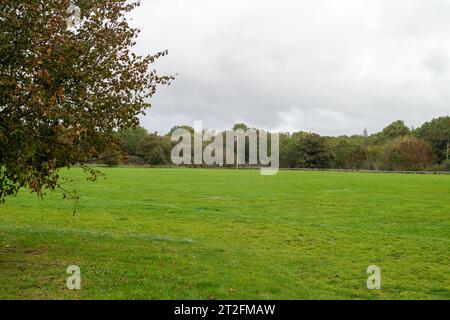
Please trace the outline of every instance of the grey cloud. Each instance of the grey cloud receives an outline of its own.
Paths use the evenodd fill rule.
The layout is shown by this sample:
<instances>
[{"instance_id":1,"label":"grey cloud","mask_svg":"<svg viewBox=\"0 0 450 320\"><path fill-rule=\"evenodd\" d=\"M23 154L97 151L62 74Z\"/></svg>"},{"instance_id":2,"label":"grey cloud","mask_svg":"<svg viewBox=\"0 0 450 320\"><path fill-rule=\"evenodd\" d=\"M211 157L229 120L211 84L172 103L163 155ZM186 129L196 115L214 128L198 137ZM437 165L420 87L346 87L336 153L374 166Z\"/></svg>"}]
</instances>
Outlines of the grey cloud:
<instances>
[{"instance_id":1,"label":"grey cloud","mask_svg":"<svg viewBox=\"0 0 450 320\"><path fill-rule=\"evenodd\" d=\"M155 106L141 122L150 130L164 132L178 124L192 124L196 120L203 120L205 126L220 129L230 128L237 121L263 128L287 131L308 130L331 135L361 133L365 127L372 132L379 130L392 121L403 119L412 127L434 117L449 113L448 103L450 98L447 54L450 50L450 1L444 0L421 1L417 0L389 1L349 0L344 3L331 0L304 1L232 0L225 1L191 0L145 0L133 17L136 25L143 28L137 49L142 54L168 48L171 53L155 66L161 73L180 74L171 87L161 89L151 103Z\"/></svg>"},{"instance_id":2,"label":"grey cloud","mask_svg":"<svg viewBox=\"0 0 450 320\"><path fill-rule=\"evenodd\" d=\"M441 75L446 73L448 69L450 60L449 56L445 50L441 49L437 49L430 52L427 55L424 61L425 66L432 72L437 75Z\"/></svg>"}]
</instances>

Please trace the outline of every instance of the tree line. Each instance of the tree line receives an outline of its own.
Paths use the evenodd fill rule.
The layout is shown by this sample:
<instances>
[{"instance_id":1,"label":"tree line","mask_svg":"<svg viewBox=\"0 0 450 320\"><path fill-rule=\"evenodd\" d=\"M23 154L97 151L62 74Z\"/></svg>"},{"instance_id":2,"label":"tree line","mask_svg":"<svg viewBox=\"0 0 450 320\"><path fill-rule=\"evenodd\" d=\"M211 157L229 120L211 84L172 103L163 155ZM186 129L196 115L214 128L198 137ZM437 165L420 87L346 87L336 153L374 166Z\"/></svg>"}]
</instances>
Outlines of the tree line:
<instances>
[{"instance_id":1,"label":"tree line","mask_svg":"<svg viewBox=\"0 0 450 320\"><path fill-rule=\"evenodd\" d=\"M450 117L444 116L425 123L417 129L407 127L403 121L393 122L381 131L373 134L368 134L366 129L361 135L331 137L308 132L280 133L280 168L339 169L372 170L405 171L450 171ZM171 151L176 142L171 141L171 135L177 128L183 128L193 133L194 129L188 126L173 127L168 134L149 133L145 128L126 129L118 131L116 135L118 148L103 154L96 162L102 162L112 167L121 164L130 165L149 165L156 166L171 165ZM250 128L244 124L237 124L232 128L246 130ZM248 157L248 140L246 145Z\"/></svg>"}]
</instances>

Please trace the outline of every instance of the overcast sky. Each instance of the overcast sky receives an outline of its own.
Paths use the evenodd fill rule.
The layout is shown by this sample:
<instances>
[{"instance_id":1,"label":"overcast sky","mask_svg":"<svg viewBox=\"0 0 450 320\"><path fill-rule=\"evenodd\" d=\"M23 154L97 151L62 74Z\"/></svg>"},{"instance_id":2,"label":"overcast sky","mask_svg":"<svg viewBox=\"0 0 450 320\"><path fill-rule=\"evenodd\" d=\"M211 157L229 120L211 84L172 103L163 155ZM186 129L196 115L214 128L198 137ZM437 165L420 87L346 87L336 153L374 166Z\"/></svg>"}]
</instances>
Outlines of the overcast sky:
<instances>
[{"instance_id":1,"label":"overcast sky","mask_svg":"<svg viewBox=\"0 0 450 320\"><path fill-rule=\"evenodd\" d=\"M309 0L144 0L133 16L133 23L142 29L136 50L140 53L152 53L158 50L169 49L170 54L154 66L160 73L179 74L171 87L161 89L152 101L154 106L142 120L142 125L151 131L167 132L171 127L181 124L193 125L194 120L202 120L207 128L228 129L238 121L260 128L287 131L309 131L327 135L362 133L365 127L372 133L381 129L391 122L400 119L410 126L416 126L435 117L450 114L450 0L444 0Z\"/></svg>"}]
</instances>

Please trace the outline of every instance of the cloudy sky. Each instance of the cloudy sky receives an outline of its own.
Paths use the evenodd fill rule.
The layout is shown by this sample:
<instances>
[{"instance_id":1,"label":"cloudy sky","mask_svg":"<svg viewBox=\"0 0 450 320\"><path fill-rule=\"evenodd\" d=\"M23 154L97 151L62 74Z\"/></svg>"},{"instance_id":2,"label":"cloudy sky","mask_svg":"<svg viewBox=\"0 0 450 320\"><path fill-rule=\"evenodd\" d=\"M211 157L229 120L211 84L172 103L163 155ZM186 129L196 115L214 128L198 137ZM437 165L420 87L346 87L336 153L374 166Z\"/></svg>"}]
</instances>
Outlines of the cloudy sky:
<instances>
[{"instance_id":1,"label":"cloudy sky","mask_svg":"<svg viewBox=\"0 0 450 320\"><path fill-rule=\"evenodd\" d=\"M239 122L266 129L288 131L311 131L326 135L362 133L365 127L371 132L380 130L392 121L403 119L407 125L415 127L432 118L450 113L450 0L313 0L144 0L133 16L133 23L143 29L136 49L139 53L152 53L158 50L169 49L171 54L154 66L160 73L179 74L171 87L161 89L152 101L154 106L142 120L143 126L152 131L166 132L175 125L182 124L193 125L194 120L202 120L206 128L227 129Z\"/></svg>"}]
</instances>

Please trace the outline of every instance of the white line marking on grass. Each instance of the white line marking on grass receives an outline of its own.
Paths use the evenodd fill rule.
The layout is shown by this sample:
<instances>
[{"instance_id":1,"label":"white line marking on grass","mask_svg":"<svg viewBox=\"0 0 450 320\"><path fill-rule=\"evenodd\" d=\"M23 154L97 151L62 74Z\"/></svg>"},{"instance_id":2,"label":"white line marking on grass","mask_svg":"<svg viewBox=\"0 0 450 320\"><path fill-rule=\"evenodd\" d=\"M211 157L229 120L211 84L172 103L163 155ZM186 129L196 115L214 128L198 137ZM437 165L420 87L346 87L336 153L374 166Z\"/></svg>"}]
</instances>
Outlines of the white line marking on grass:
<instances>
[{"instance_id":1,"label":"white line marking on grass","mask_svg":"<svg viewBox=\"0 0 450 320\"><path fill-rule=\"evenodd\" d=\"M117 204L122 204L120 203L127 204L138 204L146 206L151 206L168 208L182 210L186 210L202 212L208 211L208 210L192 208L182 207L166 204L143 201L117 200L108 200L108 203ZM90 197L84 197L84 199L97 200L103 200L105 199Z\"/></svg>"},{"instance_id":2,"label":"white line marking on grass","mask_svg":"<svg viewBox=\"0 0 450 320\"><path fill-rule=\"evenodd\" d=\"M322 192L343 192L354 191L351 189L334 189L330 190L325 190Z\"/></svg>"},{"instance_id":3,"label":"white line marking on grass","mask_svg":"<svg viewBox=\"0 0 450 320\"><path fill-rule=\"evenodd\" d=\"M166 236L153 235L143 234L131 234L127 233L123 234L111 233L98 231L94 231L75 229L47 228L30 226L26 225L0 225L0 230L5 230L9 231L12 230L25 231L31 233L48 233L65 234L69 234L88 237L94 237L113 238L117 239L124 238L132 238L140 240L153 241L162 241L180 243L193 243L198 242L192 239L177 239Z\"/></svg>"},{"instance_id":4,"label":"white line marking on grass","mask_svg":"<svg viewBox=\"0 0 450 320\"><path fill-rule=\"evenodd\" d=\"M206 195L199 198L200 199L217 200L241 200L241 199L228 196L212 196Z\"/></svg>"}]
</instances>

